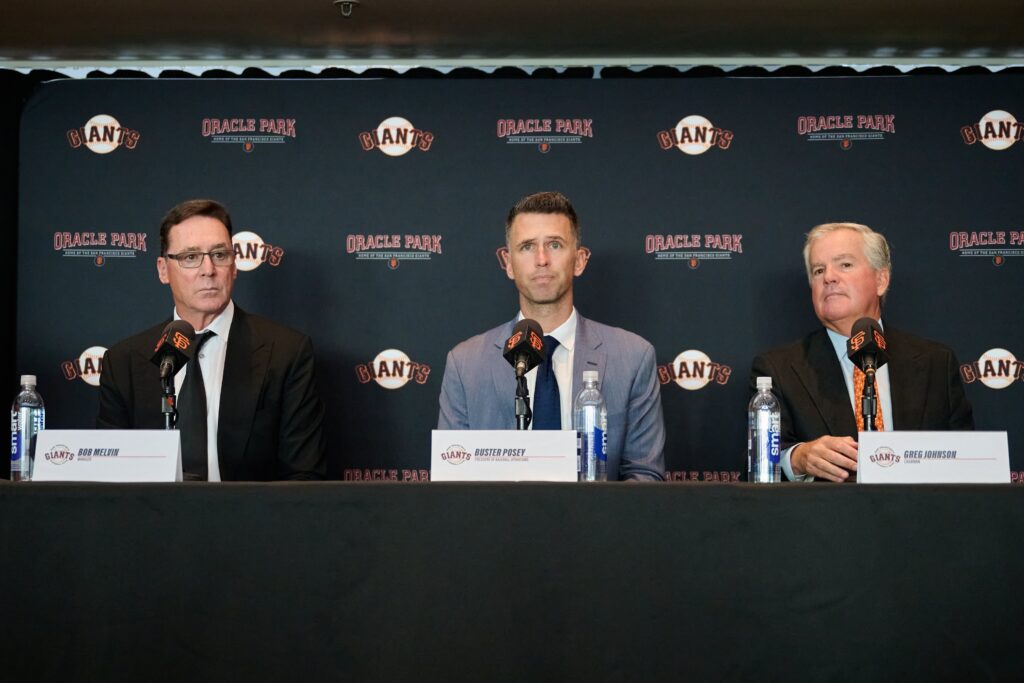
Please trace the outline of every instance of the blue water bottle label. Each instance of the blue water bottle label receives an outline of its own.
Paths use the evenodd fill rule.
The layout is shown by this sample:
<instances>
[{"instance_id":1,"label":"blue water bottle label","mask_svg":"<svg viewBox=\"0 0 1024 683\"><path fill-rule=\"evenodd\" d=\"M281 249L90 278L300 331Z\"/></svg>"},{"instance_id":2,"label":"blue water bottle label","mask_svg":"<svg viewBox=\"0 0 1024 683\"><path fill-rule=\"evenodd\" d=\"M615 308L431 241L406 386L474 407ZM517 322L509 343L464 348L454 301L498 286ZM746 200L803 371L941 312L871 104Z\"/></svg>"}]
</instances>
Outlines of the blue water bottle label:
<instances>
[{"instance_id":1,"label":"blue water bottle label","mask_svg":"<svg viewBox=\"0 0 1024 683\"><path fill-rule=\"evenodd\" d=\"M596 460L606 460L606 435L605 431L595 426L594 431L594 448Z\"/></svg>"},{"instance_id":2,"label":"blue water bottle label","mask_svg":"<svg viewBox=\"0 0 1024 683\"><path fill-rule=\"evenodd\" d=\"M767 430L768 440L768 451L769 459L772 465L776 465L780 464L781 457L780 440L779 430L770 428Z\"/></svg>"}]
</instances>

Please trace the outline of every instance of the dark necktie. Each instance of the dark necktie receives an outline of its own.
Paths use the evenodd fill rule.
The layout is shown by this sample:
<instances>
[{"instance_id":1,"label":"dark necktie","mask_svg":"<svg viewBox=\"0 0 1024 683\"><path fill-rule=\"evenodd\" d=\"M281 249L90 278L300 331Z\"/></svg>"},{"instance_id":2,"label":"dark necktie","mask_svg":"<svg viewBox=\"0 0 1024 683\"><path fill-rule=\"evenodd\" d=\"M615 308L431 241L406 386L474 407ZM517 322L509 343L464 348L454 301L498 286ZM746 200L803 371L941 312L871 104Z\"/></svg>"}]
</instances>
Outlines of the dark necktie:
<instances>
[{"instance_id":1,"label":"dark necktie","mask_svg":"<svg viewBox=\"0 0 1024 683\"><path fill-rule=\"evenodd\" d=\"M560 393L553 367L553 355L555 350L559 345L558 340L549 335L544 337L544 341L546 352L546 361L539 366L535 383L533 417L533 422L532 426L534 430L558 430L562 429L561 420Z\"/></svg>"},{"instance_id":2,"label":"dark necktie","mask_svg":"<svg viewBox=\"0 0 1024 683\"><path fill-rule=\"evenodd\" d=\"M205 386L199 361L199 357L203 346L215 333L209 331L196 336L194 356L188 361L186 374L178 404L179 410L178 424L181 440L183 479L193 481L206 481L208 477L208 451L207 444L208 434Z\"/></svg>"}]
</instances>

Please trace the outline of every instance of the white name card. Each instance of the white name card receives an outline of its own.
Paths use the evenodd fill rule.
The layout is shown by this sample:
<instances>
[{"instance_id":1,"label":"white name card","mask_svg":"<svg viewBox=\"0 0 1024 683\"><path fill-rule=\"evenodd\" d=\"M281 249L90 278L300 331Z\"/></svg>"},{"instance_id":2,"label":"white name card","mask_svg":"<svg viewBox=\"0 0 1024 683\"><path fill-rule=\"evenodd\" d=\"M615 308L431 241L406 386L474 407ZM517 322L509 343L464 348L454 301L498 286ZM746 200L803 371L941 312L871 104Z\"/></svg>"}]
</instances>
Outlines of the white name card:
<instances>
[{"instance_id":1,"label":"white name card","mask_svg":"<svg viewBox=\"0 0 1024 683\"><path fill-rule=\"evenodd\" d=\"M540 481L577 482L577 436L575 430L548 430L528 431L506 430L433 430L431 450L431 481Z\"/></svg>"},{"instance_id":2,"label":"white name card","mask_svg":"<svg viewBox=\"0 0 1024 683\"><path fill-rule=\"evenodd\" d=\"M182 480L180 448L180 433L176 430L42 430L37 435L33 476L33 481L136 482L173 482Z\"/></svg>"},{"instance_id":3,"label":"white name card","mask_svg":"<svg viewBox=\"0 0 1024 683\"><path fill-rule=\"evenodd\" d=\"M1010 473L1007 432L929 431L892 431L888 432L859 432L857 483L1010 483Z\"/></svg>"}]
</instances>

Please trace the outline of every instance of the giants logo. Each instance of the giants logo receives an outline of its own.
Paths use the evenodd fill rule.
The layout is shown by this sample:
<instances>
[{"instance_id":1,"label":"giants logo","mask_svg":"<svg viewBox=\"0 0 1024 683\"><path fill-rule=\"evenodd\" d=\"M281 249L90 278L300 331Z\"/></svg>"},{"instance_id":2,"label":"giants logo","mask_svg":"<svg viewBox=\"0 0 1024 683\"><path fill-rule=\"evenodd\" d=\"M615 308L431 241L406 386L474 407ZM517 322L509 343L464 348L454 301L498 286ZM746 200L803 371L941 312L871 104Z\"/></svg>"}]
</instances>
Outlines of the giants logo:
<instances>
[{"instance_id":1,"label":"giants logo","mask_svg":"<svg viewBox=\"0 0 1024 683\"><path fill-rule=\"evenodd\" d=\"M53 448L44 454L46 460L56 465L62 465L74 459L74 453L70 448L64 445L55 445Z\"/></svg>"},{"instance_id":2,"label":"giants logo","mask_svg":"<svg viewBox=\"0 0 1024 683\"><path fill-rule=\"evenodd\" d=\"M851 149L853 141L883 140L886 135L895 134L894 114L857 115L843 114L841 115L820 115L798 116L797 121L797 133L810 141L838 141L843 150Z\"/></svg>"},{"instance_id":3,"label":"giants logo","mask_svg":"<svg viewBox=\"0 0 1024 683\"><path fill-rule=\"evenodd\" d=\"M473 455L460 445L450 445L441 455L441 459L447 463L453 465L459 465L471 459Z\"/></svg>"},{"instance_id":4,"label":"giants logo","mask_svg":"<svg viewBox=\"0 0 1024 683\"><path fill-rule=\"evenodd\" d=\"M402 261L430 261L433 254L442 254L442 234L351 234L346 237L346 253L356 254L356 260L385 261L392 270L397 269Z\"/></svg>"},{"instance_id":5,"label":"giants logo","mask_svg":"<svg viewBox=\"0 0 1024 683\"><path fill-rule=\"evenodd\" d=\"M388 156L395 157L401 156L416 148L424 152L429 150L435 138L433 133L416 128L405 118L394 116L383 120L376 129L372 131L360 133L358 137L363 151L370 151L376 148Z\"/></svg>"},{"instance_id":6,"label":"giants logo","mask_svg":"<svg viewBox=\"0 0 1024 683\"><path fill-rule=\"evenodd\" d=\"M541 337L532 330L529 330L529 345L536 351L541 351L544 345ZM511 350L521 341L523 333L522 331L516 331L509 339L507 342L507 349Z\"/></svg>"},{"instance_id":7,"label":"giants logo","mask_svg":"<svg viewBox=\"0 0 1024 683\"><path fill-rule=\"evenodd\" d=\"M71 147L76 149L84 144L90 151L99 154L107 154L122 146L130 150L135 149L140 139L140 132L122 126L116 119L109 115L101 114L92 117L83 127L67 131L66 137Z\"/></svg>"},{"instance_id":8,"label":"giants logo","mask_svg":"<svg viewBox=\"0 0 1024 683\"><path fill-rule=\"evenodd\" d=\"M286 138L296 139L296 118L203 118L201 124L201 135L211 139L211 143L230 144L240 144L245 152L252 152L256 144L281 144L287 142Z\"/></svg>"},{"instance_id":9,"label":"giants logo","mask_svg":"<svg viewBox=\"0 0 1024 683\"><path fill-rule=\"evenodd\" d=\"M993 264L997 266L1002 266L1008 256L1024 256L1024 230L1016 231L1009 231L986 231L970 232L962 231L949 233L949 245L950 251L958 253L961 257L979 257L992 258Z\"/></svg>"},{"instance_id":10,"label":"giants logo","mask_svg":"<svg viewBox=\"0 0 1024 683\"><path fill-rule=\"evenodd\" d=\"M235 255L235 263L238 270L245 271L252 271L264 263L268 263L274 267L279 266L284 254L284 249L264 242L258 234L248 231L242 231L233 235L232 239Z\"/></svg>"},{"instance_id":11,"label":"giants logo","mask_svg":"<svg viewBox=\"0 0 1024 683\"><path fill-rule=\"evenodd\" d=\"M69 381L79 378L91 386L95 387L99 385L100 376L102 369L102 359L107 349L101 346L91 346L81 353L78 358L61 363L61 369L64 376Z\"/></svg>"},{"instance_id":12,"label":"giants logo","mask_svg":"<svg viewBox=\"0 0 1024 683\"><path fill-rule=\"evenodd\" d=\"M657 138L660 148L667 151L673 147L688 155L701 155L713 147L725 150L729 149L734 137L734 132L714 126L706 117L698 115L689 115L680 120L673 129L657 132Z\"/></svg>"},{"instance_id":13,"label":"giants logo","mask_svg":"<svg viewBox=\"0 0 1024 683\"><path fill-rule=\"evenodd\" d=\"M863 330L857 333L857 334L850 338L849 344L852 351L857 351L863 346L866 340L866 334ZM884 351L887 349L886 342L883 336L879 334L876 330L872 330L872 334L877 347Z\"/></svg>"},{"instance_id":14,"label":"giants logo","mask_svg":"<svg viewBox=\"0 0 1024 683\"><path fill-rule=\"evenodd\" d=\"M1024 363L1016 359L1010 351L1000 348L993 348L982 354L978 361L962 364L960 368L961 379L968 384L979 380L988 387L994 389L1003 389L1018 381L1024 382Z\"/></svg>"},{"instance_id":15,"label":"giants logo","mask_svg":"<svg viewBox=\"0 0 1024 683\"><path fill-rule=\"evenodd\" d=\"M358 381L363 385L375 380L381 387L391 390L403 388L411 379L421 385L426 383L431 369L427 365L411 361L405 353L397 349L386 349L377 355L375 359L369 363L357 365L355 369Z\"/></svg>"},{"instance_id":16,"label":"giants logo","mask_svg":"<svg viewBox=\"0 0 1024 683\"><path fill-rule=\"evenodd\" d=\"M887 468L899 463L901 458L891 448L883 446L878 448L874 453L869 456L869 461L881 467Z\"/></svg>"},{"instance_id":17,"label":"giants logo","mask_svg":"<svg viewBox=\"0 0 1024 683\"><path fill-rule=\"evenodd\" d=\"M960 131L963 142L967 145L972 145L979 141L986 147L992 150L1001 151L1009 148L1016 142L1024 138L1024 123L1018 122L1012 114L1002 110L993 110L984 115L979 122L963 126Z\"/></svg>"},{"instance_id":18,"label":"giants logo","mask_svg":"<svg viewBox=\"0 0 1024 683\"><path fill-rule=\"evenodd\" d=\"M97 267L103 266L109 258L134 258L138 251L147 251L146 233L126 232L54 232L53 237L53 247L55 251L60 251L64 257L90 257Z\"/></svg>"},{"instance_id":19,"label":"giants logo","mask_svg":"<svg viewBox=\"0 0 1024 683\"><path fill-rule=\"evenodd\" d=\"M658 366L657 371L659 380L663 385L673 381L686 390L693 391L702 389L713 380L720 385L725 385L728 381L731 374L731 367L713 362L704 352L690 349L680 353L672 363Z\"/></svg>"}]
</instances>

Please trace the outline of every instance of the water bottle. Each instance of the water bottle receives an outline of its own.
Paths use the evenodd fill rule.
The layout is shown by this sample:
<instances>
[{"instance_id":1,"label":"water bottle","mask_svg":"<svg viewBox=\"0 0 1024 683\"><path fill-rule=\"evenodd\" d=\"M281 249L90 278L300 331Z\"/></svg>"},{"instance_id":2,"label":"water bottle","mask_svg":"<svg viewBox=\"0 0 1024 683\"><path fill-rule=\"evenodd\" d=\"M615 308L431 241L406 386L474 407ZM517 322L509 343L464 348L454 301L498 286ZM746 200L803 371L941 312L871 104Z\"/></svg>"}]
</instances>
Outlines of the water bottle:
<instances>
[{"instance_id":1,"label":"water bottle","mask_svg":"<svg viewBox=\"0 0 1024 683\"><path fill-rule=\"evenodd\" d=\"M21 388L13 403L11 413L11 481L30 481L32 477L34 448L37 433L45 428L45 410L43 401L36 389L36 377L32 375L22 375L20 380Z\"/></svg>"},{"instance_id":2,"label":"water bottle","mask_svg":"<svg viewBox=\"0 0 1024 683\"><path fill-rule=\"evenodd\" d=\"M748 443L748 482L772 483L781 481L781 457L780 438L781 416L779 402L771 391L772 385L772 377L758 377L756 381L757 393L749 402Z\"/></svg>"},{"instance_id":3,"label":"water bottle","mask_svg":"<svg viewBox=\"0 0 1024 683\"><path fill-rule=\"evenodd\" d=\"M607 437L607 412L604 400L599 390L599 373L595 371L583 371L583 387L574 400L574 427L577 432L578 476L579 481L607 481L607 461L606 457Z\"/></svg>"}]
</instances>

